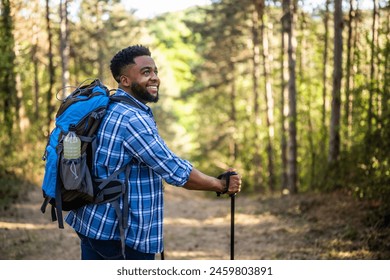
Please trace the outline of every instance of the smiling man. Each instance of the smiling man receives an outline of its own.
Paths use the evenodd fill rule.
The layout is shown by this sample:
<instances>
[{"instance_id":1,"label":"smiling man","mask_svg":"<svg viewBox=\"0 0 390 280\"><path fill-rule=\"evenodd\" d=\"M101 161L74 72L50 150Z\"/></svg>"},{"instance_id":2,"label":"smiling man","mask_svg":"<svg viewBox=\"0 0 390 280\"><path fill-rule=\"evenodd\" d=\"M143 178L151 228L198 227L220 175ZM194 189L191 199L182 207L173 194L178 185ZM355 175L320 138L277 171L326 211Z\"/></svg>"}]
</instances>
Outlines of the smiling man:
<instances>
[{"instance_id":1,"label":"smiling man","mask_svg":"<svg viewBox=\"0 0 390 280\"><path fill-rule=\"evenodd\" d=\"M103 179L108 178L112 174L126 166L130 166L128 173L124 171L118 177L124 183L128 183L128 201L120 201L120 208L128 207L128 214L125 218L120 220L112 204L91 204L70 212L66 218L66 222L77 232L81 240L81 259L154 259L156 253L163 252L163 180L172 185L191 190L200 190L231 194L239 192L241 188L241 175L235 175L230 178L230 184L226 187L226 181L209 176L194 168L190 162L180 158L171 151L160 136L151 109L145 104L158 101L160 81L157 68L148 48L136 44L120 51L112 58L110 68L113 76L118 83L118 89L113 96L126 99L130 102L114 102L110 105L97 133L97 149L93 165L94 176ZM123 220L125 231L121 233ZM121 244L126 244L123 252Z\"/></svg>"}]
</instances>

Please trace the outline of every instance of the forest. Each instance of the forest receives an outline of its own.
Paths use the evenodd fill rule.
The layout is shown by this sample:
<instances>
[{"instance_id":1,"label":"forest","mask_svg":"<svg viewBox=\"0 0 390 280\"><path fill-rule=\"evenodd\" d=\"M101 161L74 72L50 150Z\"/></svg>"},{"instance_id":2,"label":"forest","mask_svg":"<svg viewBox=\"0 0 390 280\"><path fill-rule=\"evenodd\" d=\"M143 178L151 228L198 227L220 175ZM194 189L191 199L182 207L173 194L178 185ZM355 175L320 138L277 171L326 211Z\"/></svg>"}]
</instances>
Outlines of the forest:
<instances>
[{"instance_id":1,"label":"forest","mask_svg":"<svg viewBox=\"0 0 390 280\"><path fill-rule=\"evenodd\" d=\"M380 217L389 224L390 210L390 98L389 90L390 70L390 6L386 0L323 0L313 5L313 1L281 0L214 0L208 5L146 18L137 18L133 10L126 10L120 0L11 0L1 0L0 9L0 124L0 208L6 208L21 195L29 184L40 185L45 165L41 158L61 100L77 86L88 79L98 78L111 88L117 87L109 71L110 58L119 50L133 44L142 44L149 47L158 66L161 82L159 103L152 105L160 133L174 152L190 161L201 170L217 175L229 166L235 166L243 176L243 194L268 196L341 191L361 201L375 201L380 207Z\"/></svg>"}]
</instances>

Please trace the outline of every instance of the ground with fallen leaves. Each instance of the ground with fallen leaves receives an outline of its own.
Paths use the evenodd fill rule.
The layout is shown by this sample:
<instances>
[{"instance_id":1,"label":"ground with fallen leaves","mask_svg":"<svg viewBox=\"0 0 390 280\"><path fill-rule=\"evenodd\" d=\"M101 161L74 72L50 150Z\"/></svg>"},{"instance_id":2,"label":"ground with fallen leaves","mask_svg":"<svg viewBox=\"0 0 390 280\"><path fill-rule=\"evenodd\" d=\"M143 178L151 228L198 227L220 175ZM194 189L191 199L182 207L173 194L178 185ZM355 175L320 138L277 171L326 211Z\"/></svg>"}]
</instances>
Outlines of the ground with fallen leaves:
<instances>
[{"instance_id":1,"label":"ground with fallen leaves","mask_svg":"<svg viewBox=\"0 0 390 280\"><path fill-rule=\"evenodd\" d=\"M284 196L261 198L241 195L236 196L235 227L235 259L248 260L266 259L271 260L294 260L353 259L390 259L390 229L371 221L376 208L375 203L358 201L342 192L335 192L326 194L301 194L293 196ZM202 192L189 191L167 185L165 199L165 258L172 260L208 260L230 259L230 199L207 195ZM64 230L58 229L57 222L51 222L50 211L42 215L39 209L42 201L41 190L34 186L23 201L0 213L0 260L71 260L80 258L79 239L67 225Z\"/></svg>"}]
</instances>

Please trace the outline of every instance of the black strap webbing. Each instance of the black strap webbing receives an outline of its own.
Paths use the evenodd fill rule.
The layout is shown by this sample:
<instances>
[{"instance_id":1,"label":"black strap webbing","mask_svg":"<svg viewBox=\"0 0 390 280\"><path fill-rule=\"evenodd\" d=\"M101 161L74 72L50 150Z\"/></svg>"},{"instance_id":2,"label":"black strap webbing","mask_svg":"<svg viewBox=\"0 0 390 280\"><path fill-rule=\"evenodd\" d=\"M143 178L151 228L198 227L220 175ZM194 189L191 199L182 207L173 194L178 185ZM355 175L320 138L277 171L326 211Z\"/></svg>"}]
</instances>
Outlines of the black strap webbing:
<instances>
[{"instance_id":1,"label":"black strap webbing","mask_svg":"<svg viewBox=\"0 0 390 280\"><path fill-rule=\"evenodd\" d=\"M112 202L111 203L115 210L116 214L118 218L118 225L120 233L121 245L121 249L123 258L126 259L125 246L126 246L125 241L125 226L123 223L122 215L118 200L116 200Z\"/></svg>"},{"instance_id":2,"label":"black strap webbing","mask_svg":"<svg viewBox=\"0 0 390 280\"><path fill-rule=\"evenodd\" d=\"M118 102L122 102L130 105L137 108L142 109L139 104L137 104L131 97L112 95L111 94L110 99L111 101Z\"/></svg>"},{"instance_id":3,"label":"black strap webbing","mask_svg":"<svg viewBox=\"0 0 390 280\"><path fill-rule=\"evenodd\" d=\"M128 196L129 184L130 168L130 164L126 165L125 177L126 185L125 183L123 190L122 188L123 207L122 211L121 211L119 203L119 199L116 200L111 202L111 204L114 208L118 219L118 225L120 233L121 246L122 254L123 258L126 259L125 247L126 245L125 241L126 235L126 230L128 227L128 217L129 211ZM118 172L114 172L113 174L117 173ZM112 174L111 176L108 178L111 178ZM120 169L123 170L123 168Z\"/></svg>"}]
</instances>

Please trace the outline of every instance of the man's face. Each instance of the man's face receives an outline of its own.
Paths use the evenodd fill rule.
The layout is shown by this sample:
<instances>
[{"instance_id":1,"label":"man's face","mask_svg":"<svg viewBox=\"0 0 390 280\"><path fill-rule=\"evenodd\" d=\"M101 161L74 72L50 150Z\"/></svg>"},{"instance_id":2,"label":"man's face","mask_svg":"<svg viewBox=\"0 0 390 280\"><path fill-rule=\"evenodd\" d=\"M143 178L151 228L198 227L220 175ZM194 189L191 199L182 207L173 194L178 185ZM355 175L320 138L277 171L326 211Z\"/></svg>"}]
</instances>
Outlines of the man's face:
<instances>
[{"instance_id":1,"label":"man's face","mask_svg":"<svg viewBox=\"0 0 390 280\"><path fill-rule=\"evenodd\" d=\"M121 78L121 84L127 92L128 92L141 102L145 104L149 102L157 102L159 98L159 91L160 80L158 77L158 71L154 61L150 56L139 56L134 59L136 64L130 65L126 68Z\"/></svg>"}]
</instances>

